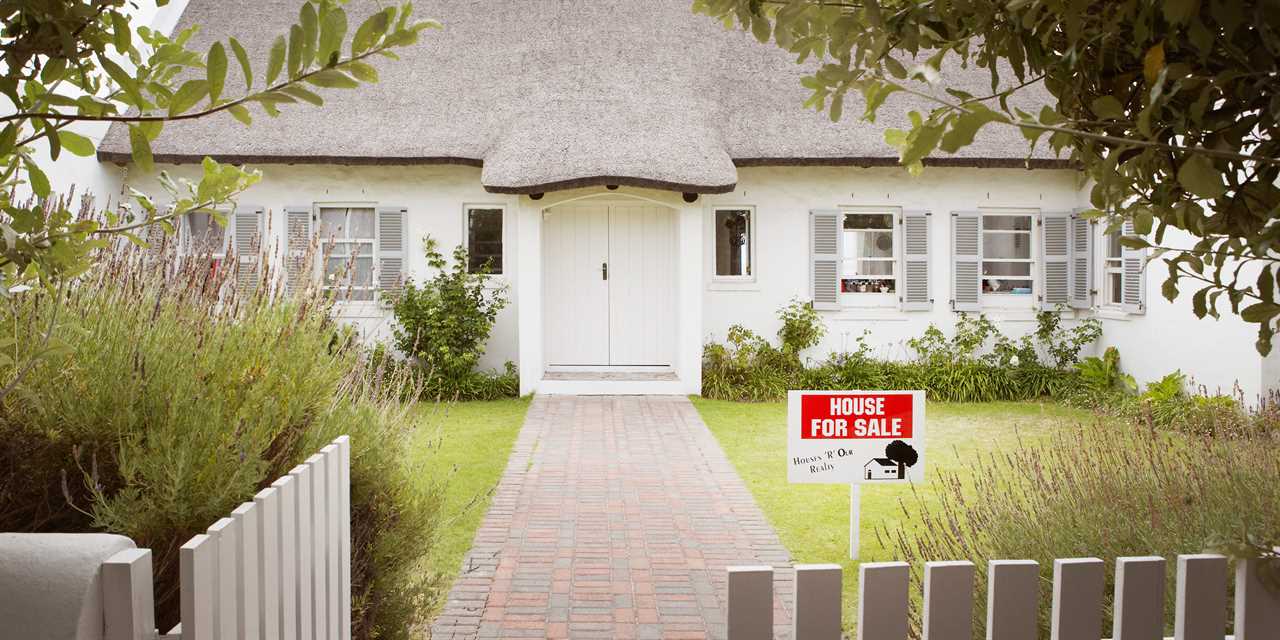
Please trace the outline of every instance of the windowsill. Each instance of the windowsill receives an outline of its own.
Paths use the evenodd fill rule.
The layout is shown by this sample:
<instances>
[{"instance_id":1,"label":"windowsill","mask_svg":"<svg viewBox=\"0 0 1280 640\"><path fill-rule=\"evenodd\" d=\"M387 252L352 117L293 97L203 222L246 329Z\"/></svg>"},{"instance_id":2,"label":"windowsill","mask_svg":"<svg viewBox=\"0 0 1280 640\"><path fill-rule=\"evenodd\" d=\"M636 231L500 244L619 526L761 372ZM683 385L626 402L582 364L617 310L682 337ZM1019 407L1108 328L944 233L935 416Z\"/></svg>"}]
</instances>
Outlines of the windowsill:
<instances>
[{"instance_id":1,"label":"windowsill","mask_svg":"<svg viewBox=\"0 0 1280 640\"><path fill-rule=\"evenodd\" d=\"M382 318L390 314L390 308L379 301L355 300L339 300L334 303L334 315L341 318Z\"/></svg>"},{"instance_id":2,"label":"windowsill","mask_svg":"<svg viewBox=\"0 0 1280 640\"><path fill-rule=\"evenodd\" d=\"M1095 315L1098 319L1126 321L1131 320L1131 314L1119 308L1111 306L1099 306L1095 308Z\"/></svg>"},{"instance_id":3,"label":"windowsill","mask_svg":"<svg viewBox=\"0 0 1280 640\"><path fill-rule=\"evenodd\" d=\"M898 309L898 295L894 293L876 293L866 292L864 293L844 293L840 294L841 305L843 309L880 309L885 308Z\"/></svg>"},{"instance_id":4,"label":"windowsill","mask_svg":"<svg viewBox=\"0 0 1280 640\"><path fill-rule=\"evenodd\" d=\"M754 276L734 277L729 277L722 276L718 277L713 277L707 284L707 290L712 291L760 291L759 284Z\"/></svg>"}]
</instances>

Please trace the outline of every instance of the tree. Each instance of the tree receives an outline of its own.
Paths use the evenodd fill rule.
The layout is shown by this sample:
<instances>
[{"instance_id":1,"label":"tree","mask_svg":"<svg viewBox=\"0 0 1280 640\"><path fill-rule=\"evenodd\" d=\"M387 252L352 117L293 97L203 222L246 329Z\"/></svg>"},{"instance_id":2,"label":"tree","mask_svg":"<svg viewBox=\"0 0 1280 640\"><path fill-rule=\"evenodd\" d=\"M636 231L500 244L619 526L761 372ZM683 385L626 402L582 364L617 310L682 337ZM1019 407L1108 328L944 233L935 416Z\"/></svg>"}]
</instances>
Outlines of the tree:
<instances>
[{"instance_id":1,"label":"tree","mask_svg":"<svg viewBox=\"0 0 1280 640\"><path fill-rule=\"evenodd\" d=\"M918 462L919 456L918 452L910 445L904 441L900 440L893 440L886 446L885 457L898 464L898 479L906 478L905 468L913 466Z\"/></svg>"},{"instance_id":2,"label":"tree","mask_svg":"<svg viewBox=\"0 0 1280 640\"><path fill-rule=\"evenodd\" d=\"M196 26L170 37L136 24L124 0L0 0L0 65L0 92L12 106L12 113L0 117L0 299L35 285L53 291L91 268L93 251L118 236L145 245L138 230L156 225L172 233L173 221L192 211L210 211L220 224L236 196L261 178L258 172L205 158L200 181L174 180L161 171L160 182L173 204L162 210L150 195L132 191L132 203L113 209L75 208L68 197L55 195L33 146L44 141L54 162L65 152L90 157L97 151L92 140L69 129L76 122L111 122L127 124L134 163L146 172L154 169L150 147L167 122L226 115L250 126L252 105L272 117L293 103L323 104L323 99L310 88L347 89L379 80L371 61L374 56L396 59L394 49L415 43L421 30L440 26L431 20L413 20L411 3L375 12L361 23L347 43L348 18L336 0L301 1L298 22L274 40L263 72L255 77L253 61L235 37L213 43L203 54L187 47ZM0 363L14 363L25 340L31 364L50 348L51 327L36 339L6 340L0 351ZM244 89L234 92L226 85L231 64L237 67ZM16 190L25 184L37 198L20 201ZM30 367L23 367L0 393L2 398Z\"/></svg>"},{"instance_id":3,"label":"tree","mask_svg":"<svg viewBox=\"0 0 1280 640\"><path fill-rule=\"evenodd\" d=\"M1258 324L1257 351L1268 354L1280 314L1276 277L1280 269L1280 143L1276 139L1280 102L1280 3L1275 0L941 0L694 0L694 9L751 32L762 42L773 41L803 62L812 56L822 63L801 81L812 93L806 104L840 120L848 92L858 91L866 107L859 116L871 122L888 97L902 91L936 106L927 112L910 112L911 129L886 131L885 141L899 150L901 164L918 174L926 157L936 152L953 153L972 143L977 132L987 126L1019 126L1032 151L1040 143L1068 156L1092 182L1090 215L1106 219L1112 232L1131 220L1136 233L1121 240L1129 247L1152 247L1152 259L1164 256L1169 270L1161 292L1172 301L1186 285L1193 286L1192 307L1196 317L1217 316L1222 297L1245 321ZM939 68L945 60L989 71L991 93L978 96L948 85ZM1034 114L1010 105L1010 98L1037 85L1047 91L1051 102ZM1183 229L1197 240L1190 248L1165 244L1169 229Z\"/></svg>"}]
</instances>

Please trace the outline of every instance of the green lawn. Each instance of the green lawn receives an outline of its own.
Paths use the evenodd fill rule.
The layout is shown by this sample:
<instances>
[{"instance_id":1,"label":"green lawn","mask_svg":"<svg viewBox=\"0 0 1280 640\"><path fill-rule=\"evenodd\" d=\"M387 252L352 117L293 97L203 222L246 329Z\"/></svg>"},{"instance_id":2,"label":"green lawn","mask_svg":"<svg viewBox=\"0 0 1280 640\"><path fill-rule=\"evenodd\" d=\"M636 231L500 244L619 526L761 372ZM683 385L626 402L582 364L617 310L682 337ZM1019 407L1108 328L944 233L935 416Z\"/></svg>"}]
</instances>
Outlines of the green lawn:
<instances>
[{"instance_id":1,"label":"green lawn","mask_svg":"<svg viewBox=\"0 0 1280 640\"><path fill-rule=\"evenodd\" d=\"M797 563L840 563L844 568L845 627L852 625L856 615L857 563L848 559L848 535L850 488L846 485L788 484L786 476L786 402L753 404L692 398L694 403ZM1013 437L1033 440L1047 430L1088 420L1086 412L1051 403L932 403L927 404L926 482L915 489L924 501L933 497L935 470L964 471L968 459L976 453L1007 446ZM875 530L911 524L899 501L912 499L912 487L907 485L862 487L860 561L896 560L875 535Z\"/></svg>"},{"instance_id":2,"label":"green lawn","mask_svg":"<svg viewBox=\"0 0 1280 640\"><path fill-rule=\"evenodd\" d=\"M418 425L412 436L414 463L420 462L433 472L421 479L425 483L447 481L440 540L432 553L429 567L447 576L446 590L460 568L463 557L470 547L475 533L491 501L493 491L504 469L529 405L529 398L492 401L433 404L421 403L414 415Z\"/></svg>"}]
</instances>

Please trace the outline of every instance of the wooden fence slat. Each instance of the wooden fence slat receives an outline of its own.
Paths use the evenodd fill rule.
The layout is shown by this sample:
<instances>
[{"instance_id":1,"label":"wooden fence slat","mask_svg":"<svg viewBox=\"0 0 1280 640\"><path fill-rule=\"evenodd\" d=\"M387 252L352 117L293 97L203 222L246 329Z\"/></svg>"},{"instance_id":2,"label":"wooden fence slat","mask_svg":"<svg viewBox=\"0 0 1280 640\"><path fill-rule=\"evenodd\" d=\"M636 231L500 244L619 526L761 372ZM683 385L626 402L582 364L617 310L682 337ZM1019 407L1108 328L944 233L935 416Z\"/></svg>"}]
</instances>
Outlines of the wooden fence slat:
<instances>
[{"instance_id":1,"label":"wooden fence slat","mask_svg":"<svg viewBox=\"0 0 1280 640\"><path fill-rule=\"evenodd\" d=\"M275 481L272 486L277 492L279 520L278 538L279 550L279 581L280 585L279 632L279 640L298 640L298 586L299 582L297 563L297 479L291 475L286 475Z\"/></svg>"},{"instance_id":2,"label":"wooden fence slat","mask_svg":"<svg viewBox=\"0 0 1280 640\"><path fill-rule=\"evenodd\" d=\"M925 563L922 627L924 640L971 640L973 616L975 567L971 561L941 561Z\"/></svg>"},{"instance_id":3,"label":"wooden fence slat","mask_svg":"<svg viewBox=\"0 0 1280 640\"><path fill-rule=\"evenodd\" d=\"M332 640L340 640L340 620L341 613L339 555L341 551L339 522L340 516L340 453L337 444L329 444L321 450L325 458L326 480L325 507L327 517L326 524L326 591L328 602L326 607L328 624L328 637Z\"/></svg>"},{"instance_id":4,"label":"wooden fence slat","mask_svg":"<svg viewBox=\"0 0 1280 640\"><path fill-rule=\"evenodd\" d=\"M1029 560L996 560L988 563L988 589L986 635L987 640L1024 640L1038 636L1038 614L1039 564Z\"/></svg>"},{"instance_id":5,"label":"wooden fence slat","mask_svg":"<svg viewBox=\"0 0 1280 640\"><path fill-rule=\"evenodd\" d=\"M258 541L259 533L259 515L255 503L248 502L242 504L232 511L232 517L238 522L239 530L236 559L238 576L236 594L238 616L237 637L242 640L259 640L260 622L259 597L260 557Z\"/></svg>"},{"instance_id":6,"label":"wooden fence slat","mask_svg":"<svg viewBox=\"0 0 1280 640\"><path fill-rule=\"evenodd\" d=\"M842 567L837 564L796 564L795 568L795 604L793 614L793 638L837 640L841 638L842 592Z\"/></svg>"},{"instance_id":7,"label":"wooden fence slat","mask_svg":"<svg viewBox=\"0 0 1280 640\"><path fill-rule=\"evenodd\" d=\"M181 630L183 640L214 640L217 591L217 540L208 535L201 534L193 537L180 548L180 590Z\"/></svg>"},{"instance_id":8,"label":"wooden fence slat","mask_svg":"<svg viewBox=\"0 0 1280 640\"><path fill-rule=\"evenodd\" d=\"M221 518L208 528L207 533L215 540L216 556L215 562L216 590L214 623L216 637L222 640L235 640L238 632L237 585L237 551L239 532L239 524L233 518Z\"/></svg>"},{"instance_id":9,"label":"wooden fence slat","mask_svg":"<svg viewBox=\"0 0 1280 640\"><path fill-rule=\"evenodd\" d=\"M327 578L327 564L325 559L327 546L327 504L325 497L327 490L326 458L318 453L307 458L306 464L311 467L312 477L312 532L313 539L312 554L312 604L314 637L318 639L329 639L327 624L328 597L326 592Z\"/></svg>"},{"instance_id":10,"label":"wooden fence slat","mask_svg":"<svg viewBox=\"0 0 1280 640\"><path fill-rule=\"evenodd\" d=\"M1280 637L1280 593L1267 588L1259 576L1259 571L1262 567L1263 559L1237 560L1235 576L1235 599L1234 632L1235 640L1275 640ZM1271 559L1275 570L1280 570L1280 560Z\"/></svg>"},{"instance_id":11,"label":"wooden fence slat","mask_svg":"<svg viewBox=\"0 0 1280 640\"><path fill-rule=\"evenodd\" d=\"M770 640L773 635L773 569L767 566L737 566L728 568L727 597L727 635L729 640Z\"/></svg>"},{"instance_id":12,"label":"wooden fence slat","mask_svg":"<svg viewBox=\"0 0 1280 640\"><path fill-rule=\"evenodd\" d=\"M1093 558L1055 559L1054 569L1051 628L1051 640L1100 640L1102 625L1102 604L1105 587L1105 564L1101 559Z\"/></svg>"},{"instance_id":13,"label":"wooden fence slat","mask_svg":"<svg viewBox=\"0 0 1280 640\"><path fill-rule=\"evenodd\" d=\"M263 640L279 640L281 631L280 624L280 599L281 594L280 571L279 514L279 490L275 487L269 487L255 494L254 501L258 508L258 522L257 535L259 558L258 605L259 613L259 637Z\"/></svg>"},{"instance_id":14,"label":"wooden fence slat","mask_svg":"<svg viewBox=\"0 0 1280 640\"><path fill-rule=\"evenodd\" d=\"M101 587L104 611L104 640L151 640L155 635L152 557L150 549L128 549L112 556L103 563L101 571Z\"/></svg>"},{"instance_id":15,"label":"wooden fence slat","mask_svg":"<svg viewBox=\"0 0 1280 640\"><path fill-rule=\"evenodd\" d=\"M296 537L297 543L295 548L297 573L297 635L300 640L310 640L314 637L312 604L313 604L312 572L314 555L312 532L313 527L312 514L312 468L306 464L295 467L291 473L296 483Z\"/></svg>"},{"instance_id":16,"label":"wooden fence slat","mask_svg":"<svg viewBox=\"0 0 1280 640\"><path fill-rule=\"evenodd\" d=\"M1225 634L1227 563L1226 556L1214 554L1178 555L1177 566L1174 636L1176 640L1221 640Z\"/></svg>"},{"instance_id":17,"label":"wooden fence slat","mask_svg":"<svg viewBox=\"0 0 1280 640\"><path fill-rule=\"evenodd\" d=\"M885 562L881 563L862 563L859 567L859 594L857 640L906 640L908 633L909 565L903 562Z\"/></svg>"},{"instance_id":18,"label":"wooden fence slat","mask_svg":"<svg viewBox=\"0 0 1280 640\"><path fill-rule=\"evenodd\" d=\"M344 434L335 441L339 448L339 522L340 532L339 536L340 566L340 640L351 640L352 622L351 599L352 595L351 582L351 540L350 519L351 515L350 478L350 437Z\"/></svg>"},{"instance_id":19,"label":"wooden fence slat","mask_svg":"<svg viewBox=\"0 0 1280 640\"><path fill-rule=\"evenodd\" d=\"M1122 557L1116 560L1113 625L1112 640L1163 640L1164 624L1164 604L1166 565L1165 558L1158 556Z\"/></svg>"}]
</instances>

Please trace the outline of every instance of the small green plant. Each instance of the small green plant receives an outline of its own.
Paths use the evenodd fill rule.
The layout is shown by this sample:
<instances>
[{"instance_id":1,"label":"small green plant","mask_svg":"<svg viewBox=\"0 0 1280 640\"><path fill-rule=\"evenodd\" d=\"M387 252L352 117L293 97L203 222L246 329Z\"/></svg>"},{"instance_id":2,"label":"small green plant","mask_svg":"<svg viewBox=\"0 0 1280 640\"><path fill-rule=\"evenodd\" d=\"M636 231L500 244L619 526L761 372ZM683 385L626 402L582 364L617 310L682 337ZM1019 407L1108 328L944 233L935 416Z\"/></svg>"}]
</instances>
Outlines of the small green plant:
<instances>
[{"instance_id":1,"label":"small green plant","mask_svg":"<svg viewBox=\"0 0 1280 640\"><path fill-rule=\"evenodd\" d=\"M1118 349L1113 346L1107 348L1102 357L1089 357L1076 364L1076 368L1080 373L1083 386L1089 390L1100 393L1112 393L1116 392L1133 393L1137 390L1136 382L1133 377L1122 372L1120 366L1120 355Z\"/></svg>"},{"instance_id":2,"label":"small green plant","mask_svg":"<svg viewBox=\"0 0 1280 640\"><path fill-rule=\"evenodd\" d=\"M426 393L438 396L470 398L473 391L486 398L493 388L506 388L508 380L499 380L494 387L483 377L500 378L501 374L478 373L477 369L498 312L507 305L506 288L491 288L486 279L487 265L478 273L469 272L466 248L459 246L454 249L451 261L442 254L433 238L427 236L422 244L429 265L436 273L420 283L409 280L399 294L389 298L397 321L393 331L394 345L398 351L407 356L421 377ZM508 379L512 374L513 368L508 365Z\"/></svg>"},{"instance_id":3,"label":"small green plant","mask_svg":"<svg viewBox=\"0 0 1280 640\"><path fill-rule=\"evenodd\" d=\"M779 310L778 317L782 321L782 325L778 332L782 350L787 353L798 354L804 350L817 345L825 335L826 328L817 312L810 303L795 298L788 305Z\"/></svg>"}]
</instances>

